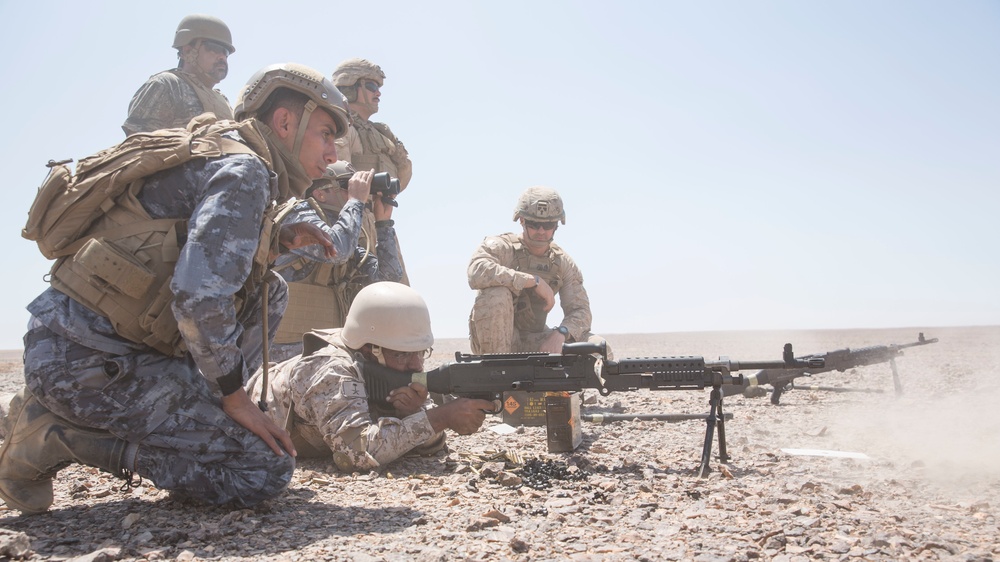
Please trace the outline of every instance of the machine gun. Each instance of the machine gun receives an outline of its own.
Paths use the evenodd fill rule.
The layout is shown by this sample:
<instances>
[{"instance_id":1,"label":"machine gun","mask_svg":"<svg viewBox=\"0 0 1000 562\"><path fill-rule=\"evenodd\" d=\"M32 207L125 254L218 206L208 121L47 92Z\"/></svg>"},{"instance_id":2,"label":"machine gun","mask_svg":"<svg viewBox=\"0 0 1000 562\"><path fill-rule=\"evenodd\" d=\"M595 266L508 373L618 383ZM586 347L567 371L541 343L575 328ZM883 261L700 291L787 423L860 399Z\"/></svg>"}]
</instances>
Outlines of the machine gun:
<instances>
[{"instance_id":1,"label":"machine gun","mask_svg":"<svg viewBox=\"0 0 1000 562\"><path fill-rule=\"evenodd\" d=\"M895 361L896 357L902 355L904 349L938 342L938 338L926 339L921 331L916 342L900 344L879 345L853 349L848 348L804 356L797 359L805 361L817 358L824 359L824 367L795 368L780 370L766 368L744 378L743 382L722 386L723 395L727 396L741 392L748 395L759 385L770 384L773 388L771 395L771 403L778 406L781 395L786 391L795 388L794 379L832 371L842 372L851 368L889 362L891 367L895 392L897 396L902 394L902 386ZM831 390L831 387L805 387L809 389ZM862 391L850 389L837 389L841 392Z\"/></svg>"},{"instance_id":2,"label":"machine gun","mask_svg":"<svg viewBox=\"0 0 1000 562\"><path fill-rule=\"evenodd\" d=\"M370 362L365 362L362 369L369 397L387 397L389 391L415 382L423 384L431 392L492 400L496 414L501 409L505 391L528 391L532 392L597 390L603 397L615 391L654 390L697 390L711 387L710 412L706 418L707 426L699 473L703 477L708 474L713 435L717 426L719 439L719 459L728 463L720 387L724 385L743 385L743 376L730 373L743 370L820 368L823 364L821 357L802 360L794 358L791 344L786 344L782 361L740 362L723 357L712 363L696 356L607 359L606 343L577 342L563 345L562 354L521 353L473 355L456 352L456 360L426 372L404 373Z\"/></svg>"}]
</instances>

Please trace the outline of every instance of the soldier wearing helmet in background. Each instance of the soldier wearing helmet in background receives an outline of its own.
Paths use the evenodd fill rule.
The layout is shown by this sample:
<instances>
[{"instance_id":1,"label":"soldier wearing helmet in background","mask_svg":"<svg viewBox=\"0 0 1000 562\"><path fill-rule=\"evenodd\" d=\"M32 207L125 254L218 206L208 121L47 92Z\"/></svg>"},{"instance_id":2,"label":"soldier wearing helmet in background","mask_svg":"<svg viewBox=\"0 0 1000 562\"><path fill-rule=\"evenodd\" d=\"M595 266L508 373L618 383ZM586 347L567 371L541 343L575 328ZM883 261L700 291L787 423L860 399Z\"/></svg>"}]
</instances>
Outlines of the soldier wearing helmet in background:
<instances>
[{"instance_id":1,"label":"soldier wearing helmet in background","mask_svg":"<svg viewBox=\"0 0 1000 562\"><path fill-rule=\"evenodd\" d=\"M418 383L391 390L388 396L373 396L367 391L363 371L366 362L375 362L401 372L424 371L424 359L429 357L434 340L426 303L412 288L398 283L378 282L361 289L351 306L343 329L315 330L305 335L302 355L277 365L268 393L270 415L290 432L301 457L328 457L331 453L337 469L347 472L364 472L383 466L408 453L430 454L444 447L444 429L450 429L460 434L473 433L480 427L492 403L484 400L459 398L437 407L429 400L426 387ZM252 397L260 396L262 390L261 375L259 371L246 386Z\"/></svg>"},{"instance_id":2,"label":"soldier wearing helmet in background","mask_svg":"<svg viewBox=\"0 0 1000 562\"><path fill-rule=\"evenodd\" d=\"M281 222L276 202L299 196L336 161L334 139L346 133L348 122L344 98L322 74L302 65L282 64L258 70L242 91L236 113L246 119L220 141L222 156L198 158L140 179L105 211L108 218L125 216L119 209L139 207L121 227L108 228L101 218L87 234L101 234L100 242L119 253L136 252L110 261L118 264L116 286L133 286L144 269L126 263L142 263L153 278L143 277L150 289L135 296L145 310L154 310L145 335L119 331L124 322L115 291L97 283L76 284L53 271L52 286L27 306L32 315L25 339L24 363L26 387L13 399L6 421L7 437L0 448L0 495L10 507L25 513L46 512L53 500L53 479L58 469L75 462L97 467L120 477L142 476L177 496L215 505L251 506L282 493L292 475L295 451L289 436L251 401L242 385L262 363L264 324L273 334L287 301L286 285L279 277L267 274L273 252L315 244L331 259L335 248L316 213ZM155 246L142 241L166 223L173 235Z\"/></svg>"},{"instance_id":3,"label":"soldier wearing helmet in background","mask_svg":"<svg viewBox=\"0 0 1000 562\"><path fill-rule=\"evenodd\" d=\"M472 352L478 354L492 353L533 352L561 353L563 343L578 341L600 342L604 339L590 332L592 317L588 295L584 287L582 275L574 260L552 240L559 223L565 224L566 218L562 199L554 189L539 186L528 189L519 196L513 219L522 226L522 234L509 233L485 238L473 255L467 271L470 288L478 291L470 317L470 340ZM547 315L554 306L557 293L564 316L557 327L551 329L546 323Z\"/></svg>"},{"instance_id":4,"label":"soldier wearing helmet in background","mask_svg":"<svg viewBox=\"0 0 1000 562\"><path fill-rule=\"evenodd\" d=\"M380 67L365 59L353 58L341 62L333 73L333 82L347 98L352 127L344 138L338 141L338 149L341 159L349 161L358 170L374 169L378 172L386 172L400 180L400 192L406 188L412 176L412 164L404 146L386 124L370 121L371 116L378 112L381 92L385 76Z\"/></svg>"},{"instance_id":5,"label":"soldier wearing helmet in background","mask_svg":"<svg viewBox=\"0 0 1000 562\"><path fill-rule=\"evenodd\" d=\"M178 52L178 68L158 73L150 77L133 96L128 109L128 116L122 127L127 135L142 131L186 127L192 118L206 112L213 113L219 119L233 119L233 112L227 99L215 86L228 75L228 56L235 52L230 31L226 24L219 19L208 15L195 14L184 17L176 28L173 46Z\"/></svg>"},{"instance_id":6,"label":"soldier wearing helmet in background","mask_svg":"<svg viewBox=\"0 0 1000 562\"><path fill-rule=\"evenodd\" d=\"M395 232L391 218L394 207L377 195L370 198L373 212L361 215L360 235L352 252L343 252L348 259L341 263L325 263L293 254L286 254L276 260L274 270L288 282L289 303L271 347L270 360L278 363L301 353L303 336L311 330L343 327L346 315L352 301L362 287L377 281L401 281L402 267L398 260ZM312 199L298 204L304 206L317 205L327 223L355 233L361 207L369 197L372 175L370 171L356 172L349 162L339 161L327 167L325 177L315 181L305 194Z\"/></svg>"},{"instance_id":7,"label":"soldier wearing helmet in background","mask_svg":"<svg viewBox=\"0 0 1000 562\"><path fill-rule=\"evenodd\" d=\"M412 164L404 145L392 132L386 124L370 121L371 116L378 112L385 75L379 66L362 58L353 58L341 62L333 73L333 82L348 100L351 125L347 135L338 141L338 157L351 163L356 170L373 170L377 173L385 172L398 179L400 192L406 188L412 176ZM409 284L404 265L404 283Z\"/></svg>"}]
</instances>

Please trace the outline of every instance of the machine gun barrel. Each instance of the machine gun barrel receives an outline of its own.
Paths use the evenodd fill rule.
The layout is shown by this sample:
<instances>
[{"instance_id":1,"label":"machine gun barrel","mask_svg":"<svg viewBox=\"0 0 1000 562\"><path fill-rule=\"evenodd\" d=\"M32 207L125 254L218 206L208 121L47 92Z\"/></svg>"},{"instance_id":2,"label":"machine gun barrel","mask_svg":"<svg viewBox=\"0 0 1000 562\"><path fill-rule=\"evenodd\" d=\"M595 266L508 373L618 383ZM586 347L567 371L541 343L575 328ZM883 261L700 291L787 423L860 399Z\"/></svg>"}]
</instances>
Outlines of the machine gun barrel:
<instances>
[{"instance_id":1,"label":"machine gun barrel","mask_svg":"<svg viewBox=\"0 0 1000 562\"><path fill-rule=\"evenodd\" d=\"M903 354L903 349L939 342L937 338L925 338L921 331L916 342L899 344L877 345L851 349L847 348L809 355L795 359L803 362L802 366L779 369L764 367L757 372L745 377L742 384L724 385L722 389L724 395L728 396L740 392L744 392L747 388L767 384L774 388L771 399L773 404L778 404L781 395L784 391L793 387L793 381L798 378L833 371L843 372L852 368L889 362L893 372L893 381L898 395L903 391L899 379L894 359ZM823 360L823 364L818 366L812 363L817 359Z\"/></svg>"}]
</instances>

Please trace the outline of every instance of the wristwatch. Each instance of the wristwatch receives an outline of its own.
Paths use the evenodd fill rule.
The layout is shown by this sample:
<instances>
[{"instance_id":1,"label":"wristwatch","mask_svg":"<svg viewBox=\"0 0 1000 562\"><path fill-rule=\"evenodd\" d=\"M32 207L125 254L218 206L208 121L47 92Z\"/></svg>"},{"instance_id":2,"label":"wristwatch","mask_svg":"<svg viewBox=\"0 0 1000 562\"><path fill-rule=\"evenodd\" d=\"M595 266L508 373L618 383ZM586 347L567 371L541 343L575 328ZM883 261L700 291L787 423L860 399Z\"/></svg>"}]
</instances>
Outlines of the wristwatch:
<instances>
[{"instance_id":1,"label":"wristwatch","mask_svg":"<svg viewBox=\"0 0 1000 562\"><path fill-rule=\"evenodd\" d=\"M569 337L569 331L567 327L561 325L555 330L562 334L568 341Z\"/></svg>"}]
</instances>

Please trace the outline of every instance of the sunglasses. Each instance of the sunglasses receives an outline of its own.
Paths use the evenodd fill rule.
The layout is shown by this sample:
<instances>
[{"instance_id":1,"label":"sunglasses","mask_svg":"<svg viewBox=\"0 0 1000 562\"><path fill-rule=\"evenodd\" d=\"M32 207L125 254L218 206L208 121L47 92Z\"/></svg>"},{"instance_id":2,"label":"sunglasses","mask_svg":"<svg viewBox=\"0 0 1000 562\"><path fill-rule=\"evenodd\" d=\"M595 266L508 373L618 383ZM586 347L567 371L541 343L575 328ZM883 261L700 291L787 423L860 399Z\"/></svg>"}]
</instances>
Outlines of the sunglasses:
<instances>
[{"instance_id":1,"label":"sunglasses","mask_svg":"<svg viewBox=\"0 0 1000 562\"><path fill-rule=\"evenodd\" d=\"M531 229L538 230L544 230L551 231L556 229L558 224L557 222L541 222L531 221L525 220L525 226Z\"/></svg>"},{"instance_id":2,"label":"sunglasses","mask_svg":"<svg viewBox=\"0 0 1000 562\"><path fill-rule=\"evenodd\" d=\"M403 352L382 348L382 352L387 361L391 360L398 363L407 362L412 356L418 356L423 359L428 359L431 355L433 351L433 348L429 348L421 351L411 352Z\"/></svg>"},{"instance_id":3,"label":"sunglasses","mask_svg":"<svg viewBox=\"0 0 1000 562\"><path fill-rule=\"evenodd\" d=\"M203 39L201 44L205 48L210 52L217 54L224 54L228 57L231 53L229 49L223 44L213 40L209 39Z\"/></svg>"},{"instance_id":4,"label":"sunglasses","mask_svg":"<svg viewBox=\"0 0 1000 562\"><path fill-rule=\"evenodd\" d=\"M365 89L373 93L379 93L380 87L376 82L369 80L365 80L362 85Z\"/></svg>"}]
</instances>

